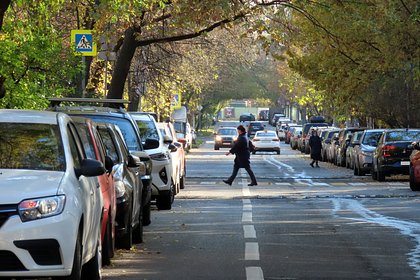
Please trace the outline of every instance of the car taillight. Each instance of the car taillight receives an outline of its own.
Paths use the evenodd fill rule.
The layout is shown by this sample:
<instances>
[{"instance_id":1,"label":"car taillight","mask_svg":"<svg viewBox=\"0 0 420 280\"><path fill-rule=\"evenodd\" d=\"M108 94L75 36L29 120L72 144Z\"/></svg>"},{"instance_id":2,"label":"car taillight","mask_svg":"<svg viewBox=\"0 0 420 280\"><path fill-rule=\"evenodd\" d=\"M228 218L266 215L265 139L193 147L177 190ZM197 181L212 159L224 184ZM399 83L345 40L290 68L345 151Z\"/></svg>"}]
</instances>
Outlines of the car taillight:
<instances>
[{"instance_id":1,"label":"car taillight","mask_svg":"<svg viewBox=\"0 0 420 280\"><path fill-rule=\"evenodd\" d=\"M279 139L278 138L274 138L274 139L271 140L273 141L279 141Z\"/></svg>"},{"instance_id":2,"label":"car taillight","mask_svg":"<svg viewBox=\"0 0 420 280\"><path fill-rule=\"evenodd\" d=\"M384 158L385 157L389 157L391 156L390 152L395 149L396 149L396 146L390 145L385 145L382 149Z\"/></svg>"},{"instance_id":3,"label":"car taillight","mask_svg":"<svg viewBox=\"0 0 420 280\"><path fill-rule=\"evenodd\" d=\"M256 142L261 140L259 139L255 139L255 138L251 141Z\"/></svg>"}]
</instances>

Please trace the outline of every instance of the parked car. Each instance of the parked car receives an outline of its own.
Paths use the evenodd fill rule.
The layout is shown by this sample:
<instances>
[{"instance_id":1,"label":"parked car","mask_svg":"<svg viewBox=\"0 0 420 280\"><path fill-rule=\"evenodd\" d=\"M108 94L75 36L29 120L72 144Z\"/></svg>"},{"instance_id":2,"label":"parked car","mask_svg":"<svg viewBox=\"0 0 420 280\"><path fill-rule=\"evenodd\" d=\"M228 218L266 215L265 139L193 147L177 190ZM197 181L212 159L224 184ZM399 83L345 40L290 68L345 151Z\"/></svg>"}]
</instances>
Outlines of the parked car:
<instances>
[{"instance_id":1,"label":"parked car","mask_svg":"<svg viewBox=\"0 0 420 280\"><path fill-rule=\"evenodd\" d=\"M80 99L76 98L50 98L49 101L55 105L50 110L64 112L72 116L80 116L87 117L98 123L111 123L117 125L120 129L130 153L140 158L140 160L146 165L145 173L139 171L138 174L142 182L138 187L140 187L141 199L139 202L135 202L135 208L139 205L140 211L139 220L136 226L134 234L136 242L142 242L143 226L143 212L144 210L147 214L150 210L152 175L152 161L144 149L141 136L136 123L131 116L121 107L118 109L106 107L92 106L62 106L61 102L70 102L77 103L81 102L98 103L103 103L118 102L114 104L118 105L128 101L122 100L93 99L85 98ZM158 145L157 141L153 139L146 139L145 144L153 146Z\"/></svg>"},{"instance_id":2,"label":"parked car","mask_svg":"<svg viewBox=\"0 0 420 280\"><path fill-rule=\"evenodd\" d=\"M408 175L410 170L410 155L413 149L412 142L417 141L420 137L420 129L390 129L384 131L380 138L377 146L373 154L372 179L380 181L384 181L386 176L389 176L395 174L404 174Z\"/></svg>"},{"instance_id":3,"label":"parked car","mask_svg":"<svg viewBox=\"0 0 420 280\"><path fill-rule=\"evenodd\" d=\"M331 162L330 159L329 155L330 145L334 142L333 138L337 136L338 136L339 129L335 128L330 128L332 129L327 129L323 131L325 132L321 139L322 141L321 157L322 161L327 162Z\"/></svg>"},{"instance_id":4,"label":"parked car","mask_svg":"<svg viewBox=\"0 0 420 280\"><path fill-rule=\"evenodd\" d=\"M346 151L348 146L350 142L351 136L354 132L359 131L363 131L366 129L364 128L357 127L353 127L351 128L344 128L340 130L338 137L339 144L336 150L336 158L334 163L338 166L345 166L346 162Z\"/></svg>"},{"instance_id":5,"label":"parked car","mask_svg":"<svg viewBox=\"0 0 420 280\"><path fill-rule=\"evenodd\" d=\"M301 127L301 125L293 124L288 124L286 128L285 134L286 132L285 140L284 140L286 144L290 144L291 136L292 138L292 133L291 129L294 127Z\"/></svg>"},{"instance_id":6,"label":"parked car","mask_svg":"<svg viewBox=\"0 0 420 280\"><path fill-rule=\"evenodd\" d=\"M311 122L304 124L302 127L302 137L300 140L298 149L303 153L309 153L309 146L306 140L311 127L313 128L320 127L328 127L329 125L328 123L324 122Z\"/></svg>"},{"instance_id":7,"label":"parked car","mask_svg":"<svg viewBox=\"0 0 420 280\"><path fill-rule=\"evenodd\" d=\"M289 129L290 135L290 145L293 150L299 149L298 148L298 144L299 140L302 136L302 126L295 126L297 127L292 127Z\"/></svg>"},{"instance_id":8,"label":"parked car","mask_svg":"<svg viewBox=\"0 0 420 280\"><path fill-rule=\"evenodd\" d=\"M329 142L326 146L327 157L327 161L331 163L335 163L336 161L336 150L338 149L339 143L339 137L338 139L339 130L335 132L334 132L330 140L330 144Z\"/></svg>"},{"instance_id":9,"label":"parked car","mask_svg":"<svg viewBox=\"0 0 420 280\"><path fill-rule=\"evenodd\" d=\"M187 150L191 149L193 141L192 129L191 128L190 124L187 122L179 122L175 121L173 123L179 142L184 144L184 149Z\"/></svg>"},{"instance_id":10,"label":"parked car","mask_svg":"<svg viewBox=\"0 0 420 280\"><path fill-rule=\"evenodd\" d=\"M353 133L351 137L348 145L346 151L345 164L346 168L354 169L354 151L355 147L359 146L361 137L362 136L364 131L357 131Z\"/></svg>"},{"instance_id":11,"label":"parked car","mask_svg":"<svg viewBox=\"0 0 420 280\"><path fill-rule=\"evenodd\" d=\"M265 129L265 128L262 122L250 122L249 124L247 133L248 137L253 137L257 131L260 131Z\"/></svg>"},{"instance_id":12,"label":"parked car","mask_svg":"<svg viewBox=\"0 0 420 280\"><path fill-rule=\"evenodd\" d=\"M159 144L157 147L150 147L144 145L146 151L152 160L153 164L152 175L152 200L156 200L156 204L159 210L170 210L172 206L176 190L180 188L180 178L173 177L171 157L171 152L166 144L154 118L150 115L146 113L135 112L130 112L130 113L138 125L141 135L157 140Z\"/></svg>"},{"instance_id":13,"label":"parked car","mask_svg":"<svg viewBox=\"0 0 420 280\"><path fill-rule=\"evenodd\" d=\"M128 149L118 126L110 123L97 123L96 127L103 141L106 154L112 162L112 171L114 175L114 181L116 193L116 243L118 247L125 249L130 249L133 244L133 240L138 242L142 241L142 236L140 230L137 230L139 222L141 195L142 184L141 178L137 175L139 168L143 174L146 167L137 156L131 155ZM150 224L150 212L146 211L151 208L145 207L142 214L142 225L146 225Z\"/></svg>"},{"instance_id":14,"label":"parked car","mask_svg":"<svg viewBox=\"0 0 420 280\"><path fill-rule=\"evenodd\" d=\"M236 140L238 136L237 128L233 127L220 127L214 134L214 150L218 150L222 147L225 147L230 148Z\"/></svg>"},{"instance_id":15,"label":"parked car","mask_svg":"<svg viewBox=\"0 0 420 280\"><path fill-rule=\"evenodd\" d=\"M259 151L270 151L275 152L279 155L281 150L280 147L280 141L277 135L276 131L269 130L265 130L263 131L257 131L254 138L252 139L252 143L253 143L255 147L253 151L252 150L252 154L254 154Z\"/></svg>"},{"instance_id":16,"label":"parked car","mask_svg":"<svg viewBox=\"0 0 420 280\"><path fill-rule=\"evenodd\" d=\"M409 170L410 176L410 187L412 191L419 191L420 189L420 142L418 141L414 143L413 144L413 150L411 155L410 156L410 172Z\"/></svg>"},{"instance_id":17,"label":"parked car","mask_svg":"<svg viewBox=\"0 0 420 280\"><path fill-rule=\"evenodd\" d=\"M1 248L0 277L67 277L71 279L80 279L83 274L83 279L101 279L101 218L103 214L103 200L97 176L105 174L105 168L100 161L87 158L83 150L83 144L71 118L64 113L23 110L4 110L0 111L0 190L1 194L0 199L0 240Z\"/></svg>"},{"instance_id":18,"label":"parked car","mask_svg":"<svg viewBox=\"0 0 420 280\"><path fill-rule=\"evenodd\" d=\"M360 141L360 145L354 147L354 152L353 150L354 158L354 166L353 171L354 169L354 175L358 176L362 176L366 174L371 172L372 166L372 160L373 152L377 145L378 141L380 137L384 131L384 129L369 129L364 131L361 137Z\"/></svg>"},{"instance_id":19,"label":"parked car","mask_svg":"<svg viewBox=\"0 0 420 280\"><path fill-rule=\"evenodd\" d=\"M179 187L174 194L175 196L180 190L185 188L186 166L185 151L182 144L178 142L175 130L171 122L166 122L164 123L157 123L158 126L164 138L166 136L167 142L166 140L167 145L171 144L175 145L177 149L171 154L172 159L173 157L172 165L179 177L180 182Z\"/></svg>"},{"instance_id":20,"label":"parked car","mask_svg":"<svg viewBox=\"0 0 420 280\"><path fill-rule=\"evenodd\" d=\"M330 128L327 126L313 126L315 127L311 127L306 135L305 139L304 140L303 138L302 145L305 145L302 147L303 149L302 153L303 151L306 154L310 154L310 151L309 140L312 134L313 129L314 130L318 131L317 132L319 136L319 130L321 129L325 129Z\"/></svg>"},{"instance_id":21,"label":"parked car","mask_svg":"<svg viewBox=\"0 0 420 280\"><path fill-rule=\"evenodd\" d=\"M90 119L78 117L73 117L77 131L82 141L84 151L86 158L100 161L106 168L107 172L100 176L98 176L98 179L102 193L103 201L102 235L102 265L108 265L111 263L111 259L114 255L115 243L115 230L116 208L116 192L114 182L112 169L113 165L110 158L106 159L104 147L102 140L97 131L94 124Z\"/></svg>"}]
</instances>

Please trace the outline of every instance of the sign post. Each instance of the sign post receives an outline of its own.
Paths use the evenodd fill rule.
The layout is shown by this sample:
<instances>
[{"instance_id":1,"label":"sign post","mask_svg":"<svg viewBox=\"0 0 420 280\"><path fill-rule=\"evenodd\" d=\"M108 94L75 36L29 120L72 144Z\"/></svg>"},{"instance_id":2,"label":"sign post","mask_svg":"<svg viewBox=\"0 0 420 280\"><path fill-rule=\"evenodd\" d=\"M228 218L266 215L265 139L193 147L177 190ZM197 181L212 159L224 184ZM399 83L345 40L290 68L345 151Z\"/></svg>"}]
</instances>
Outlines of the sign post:
<instances>
[{"instance_id":1,"label":"sign post","mask_svg":"<svg viewBox=\"0 0 420 280\"><path fill-rule=\"evenodd\" d=\"M96 56L97 50L96 44L93 40L93 30L71 30L71 46L74 51L82 56L82 63L85 67L85 56ZM85 95L85 76L83 72L82 83L81 81L82 91L82 97L86 96Z\"/></svg>"}]
</instances>

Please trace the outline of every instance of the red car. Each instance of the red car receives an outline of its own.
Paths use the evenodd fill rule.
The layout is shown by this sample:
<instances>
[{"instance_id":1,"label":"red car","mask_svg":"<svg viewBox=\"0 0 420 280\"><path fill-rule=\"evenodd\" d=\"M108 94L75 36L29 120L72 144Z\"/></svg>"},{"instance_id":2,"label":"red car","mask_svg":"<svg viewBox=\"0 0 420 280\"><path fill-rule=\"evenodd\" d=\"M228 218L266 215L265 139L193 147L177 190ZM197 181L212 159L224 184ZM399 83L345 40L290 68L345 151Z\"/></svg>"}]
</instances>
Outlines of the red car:
<instances>
[{"instance_id":1,"label":"red car","mask_svg":"<svg viewBox=\"0 0 420 280\"><path fill-rule=\"evenodd\" d=\"M420 141L413 144L413 146L414 150L412 152L410 156L410 187L412 191L419 191L420 189Z\"/></svg>"},{"instance_id":2,"label":"red car","mask_svg":"<svg viewBox=\"0 0 420 280\"><path fill-rule=\"evenodd\" d=\"M95 159L103 163L107 171L106 173L98 177L98 179L102 194L104 207L103 211L102 228L102 261L103 265L110 265L110 259L114 256L115 240L115 228L116 206L116 194L113 177L112 169L112 165L106 160L105 155L104 145L95 127L90 119L81 117L72 117L82 141L84 144L84 151L88 159Z\"/></svg>"}]
</instances>

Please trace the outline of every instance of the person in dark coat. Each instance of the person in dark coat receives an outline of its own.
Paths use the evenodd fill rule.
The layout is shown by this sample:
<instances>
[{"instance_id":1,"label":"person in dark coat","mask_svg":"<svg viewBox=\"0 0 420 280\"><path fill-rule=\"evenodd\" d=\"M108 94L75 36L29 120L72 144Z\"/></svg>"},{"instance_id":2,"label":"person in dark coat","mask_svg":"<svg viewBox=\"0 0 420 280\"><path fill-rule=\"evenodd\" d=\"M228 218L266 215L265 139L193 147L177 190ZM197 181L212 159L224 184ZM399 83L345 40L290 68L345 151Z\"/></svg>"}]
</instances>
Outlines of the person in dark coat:
<instances>
[{"instance_id":1,"label":"person in dark coat","mask_svg":"<svg viewBox=\"0 0 420 280\"><path fill-rule=\"evenodd\" d=\"M321 139L318 135L316 130L312 130L312 134L309 139L310 153L310 157L311 155L312 162L310 163L311 167L314 167L314 163L316 163L316 167L319 167L318 162L320 159L321 161L321 154L322 144Z\"/></svg>"},{"instance_id":2,"label":"person in dark coat","mask_svg":"<svg viewBox=\"0 0 420 280\"><path fill-rule=\"evenodd\" d=\"M239 135L233 146L230 151L226 153L226 157L230 154L235 154L234 167L231 176L226 180L222 181L230 186L235 179L240 168L245 168L251 179L251 183L247 186L253 186L258 185L254 174L250 166L250 158L249 141L246 135L246 128L242 125L238 125L237 130Z\"/></svg>"}]
</instances>

